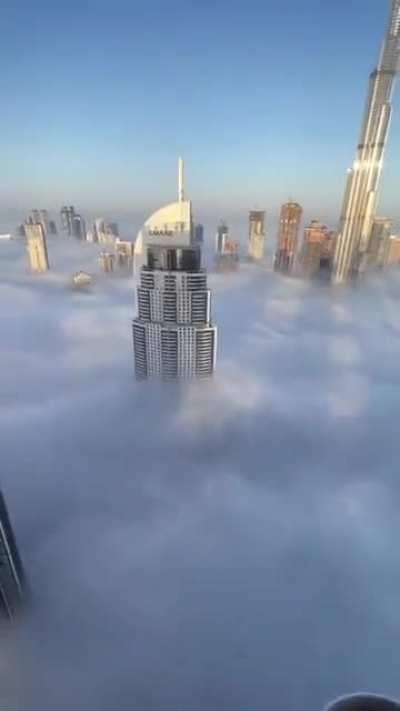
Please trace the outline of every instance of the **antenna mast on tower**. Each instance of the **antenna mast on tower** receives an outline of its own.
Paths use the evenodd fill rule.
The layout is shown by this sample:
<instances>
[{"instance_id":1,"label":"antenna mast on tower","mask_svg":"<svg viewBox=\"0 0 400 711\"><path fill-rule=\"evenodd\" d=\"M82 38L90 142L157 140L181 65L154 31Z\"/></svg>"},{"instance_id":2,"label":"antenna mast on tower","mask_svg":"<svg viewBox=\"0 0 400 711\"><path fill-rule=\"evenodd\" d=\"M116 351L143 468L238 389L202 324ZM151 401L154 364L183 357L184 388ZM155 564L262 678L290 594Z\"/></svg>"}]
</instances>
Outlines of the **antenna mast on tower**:
<instances>
[{"instance_id":1,"label":"antenna mast on tower","mask_svg":"<svg viewBox=\"0 0 400 711\"><path fill-rule=\"evenodd\" d=\"M178 198L179 202L183 202L185 198L184 197L184 164L183 160L180 156L179 158L178 167Z\"/></svg>"}]
</instances>

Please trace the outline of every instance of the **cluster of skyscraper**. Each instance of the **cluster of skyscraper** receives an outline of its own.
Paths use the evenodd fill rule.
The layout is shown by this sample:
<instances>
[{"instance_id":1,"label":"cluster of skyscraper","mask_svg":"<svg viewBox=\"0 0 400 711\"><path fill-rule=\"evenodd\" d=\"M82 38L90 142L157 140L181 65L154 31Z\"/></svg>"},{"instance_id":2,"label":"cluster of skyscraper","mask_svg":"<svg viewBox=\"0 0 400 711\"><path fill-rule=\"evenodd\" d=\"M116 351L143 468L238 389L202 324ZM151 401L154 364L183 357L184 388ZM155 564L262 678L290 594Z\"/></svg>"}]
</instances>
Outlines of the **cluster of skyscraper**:
<instances>
[{"instance_id":1,"label":"cluster of skyscraper","mask_svg":"<svg viewBox=\"0 0 400 711\"><path fill-rule=\"evenodd\" d=\"M326 283L330 282L334 273L335 257L338 246L338 234L316 219L312 220L304 230L302 242L300 242L300 231L303 213L302 207L296 202L290 201L281 206L276 250L273 261L274 270L284 274L291 274L308 279L318 279ZM365 268L374 269L400 263L400 237L392 234L393 221L383 218L375 217L372 222L367 258ZM215 241L216 265L218 271L231 271L238 269L239 259L239 244L231 238L229 229L225 222L221 222L217 230ZM257 210L249 212L248 249L248 258L253 262L264 263L266 256L266 212Z\"/></svg>"},{"instance_id":2,"label":"cluster of skyscraper","mask_svg":"<svg viewBox=\"0 0 400 711\"><path fill-rule=\"evenodd\" d=\"M335 278L335 262L338 253L339 235L318 220L312 220L305 229L302 243L299 247L299 235L302 216L302 207L296 203L290 202L282 206L278 234L278 244L274 262L274 270L287 274L294 273L298 276L311 279L318 278L324 282L328 282ZM372 221L368 249L365 260L364 269L379 269L394 264L400 264L400 237L392 234L393 221L383 218L375 217Z\"/></svg>"},{"instance_id":3,"label":"cluster of skyscraper","mask_svg":"<svg viewBox=\"0 0 400 711\"><path fill-rule=\"evenodd\" d=\"M317 220L313 220L305 230L303 242L299 250L299 235L303 211L301 206L294 202L288 202L282 206L280 215L277 247L274 259L274 269L282 273L289 274L294 271L299 275L310 278L321 275L328 279L333 263L337 235ZM259 210L252 210L249 214L248 243L248 260L258 263L266 262L266 212ZM221 222L217 230L215 247L217 268L221 270L229 271L237 268L239 260L239 244L231 238L229 230L225 222Z\"/></svg>"},{"instance_id":4,"label":"cluster of skyscraper","mask_svg":"<svg viewBox=\"0 0 400 711\"><path fill-rule=\"evenodd\" d=\"M76 237L77 239L86 240L86 227L84 218L75 212L75 208L72 206L65 206L61 208L60 215L62 229L67 231L67 235Z\"/></svg>"},{"instance_id":5,"label":"cluster of skyscraper","mask_svg":"<svg viewBox=\"0 0 400 711\"><path fill-rule=\"evenodd\" d=\"M357 278L369 269L399 262L400 238L391 235L392 221L376 215L383 161L388 135L392 110L392 96L396 77L400 64L400 0L391 0L390 17L377 68L371 73L368 94L356 159L352 168L349 172L343 202L339 231L337 235L317 221L313 221L305 231L304 241L300 253L297 253L299 228L303 209L296 203L290 202L283 206L281 212L277 250L274 263L275 270L290 274L296 267L298 272L311 277L319 275L338 284ZM257 261L262 260L264 245L261 219L256 229L257 219L250 215L249 256Z\"/></svg>"},{"instance_id":6,"label":"cluster of skyscraper","mask_svg":"<svg viewBox=\"0 0 400 711\"><path fill-rule=\"evenodd\" d=\"M165 379L185 379L193 377L208 377L214 372L216 353L216 329L211 322L211 296L205 272L201 268L202 225L194 225L191 202L184 197L183 182L183 162L179 161L179 200L160 209L147 220L135 244L135 265L140 284L137 290L138 315L133 324L136 375L140 379L158 374ZM400 238L391 235L392 222L376 216L378 193L392 109L391 104L394 83L400 60L400 0L391 0L391 13L378 65L371 75L367 102L356 159L348 176L338 235L316 219L305 230L302 244L299 250L299 233L303 210L298 203L290 201L281 207L277 247L274 259L274 269L285 274L295 273L310 278L319 277L335 283L343 283L362 274L368 269L400 261ZM107 246L113 244L115 252L105 248L99 255L99 264L104 272L112 272L116 263L120 266L130 266L132 262L132 244L119 239L117 224L95 220L91 230L87 233L84 220L71 205L61 208L61 225L71 236ZM48 231L56 232L56 225L49 220L46 211L35 210L24 225L31 268L37 272L49 269L46 235ZM264 262L266 249L266 216L263 210L252 210L249 215L248 256L253 262ZM231 238L227 225L223 221L218 228L216 238L216 263L219 270L236 270L239 258L239 244ZM85 275L81 272L76 280L80 285Z\"/></svg>"},{"instance_id":7,"label":"cluster of skyscraper","mask_svg":"<svg viewBox=\"0 0 400 711\"><path fill-rule=\"evenodd\" d=\"M333 262L337 235L318 220L312 220L304 232L304 237L300 250L298 247L299 233L303 210L299 203L289 202L282 206L280 216L277 248L274 265L275 270L287 274L294 272L306 278L320 277L329 282Z\"/></svg>"},{"instance_id":8,"label":"cluster of skyscraper","mask_svg":"<svg viewBox=\"0 0 400 711\"><path fill-rule=\"evenodd\" d=\"M60 211L61 229L66 232L68 236L74 237L80 241L85 241L105 246L99 255L98 264L103 272L113 272L116 265L119 268L131 268L133 261L133 243L126 240L120 239L118 226L116 222L107 222L102 218L94 221L92 229L87 232L84 218L76 212L74 206L63 206ZM34 272L46 272L50 267L47 240L47 235L57 235L57 227L55 222L49 219L47 210L33 210L25 222L20 226L19 231L21 235L26 237L26 242L30 268Z\"/></svg>"}]
</instances>

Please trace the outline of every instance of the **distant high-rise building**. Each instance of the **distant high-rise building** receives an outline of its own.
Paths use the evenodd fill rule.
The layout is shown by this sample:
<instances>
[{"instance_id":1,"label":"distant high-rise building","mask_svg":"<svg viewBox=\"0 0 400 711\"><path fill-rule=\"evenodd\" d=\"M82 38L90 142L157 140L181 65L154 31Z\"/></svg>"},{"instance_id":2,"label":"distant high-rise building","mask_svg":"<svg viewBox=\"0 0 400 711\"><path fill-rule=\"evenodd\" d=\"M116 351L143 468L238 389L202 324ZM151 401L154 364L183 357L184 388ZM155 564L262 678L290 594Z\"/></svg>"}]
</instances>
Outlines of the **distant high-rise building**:
<instances>
[{"instance_id":1,"label":"distant high-rise building","mask_svg":"<svg viewBox=\"0 0 400 711\"><path fill-rule=\"evenodd\" d=\"M46 272L49 268L49 262L47 248L46 239L42 224L35 224L32 222L26 222L24 228L27 241L27 248L30 267L33 272Z\"/></svg>"},{"instance_id":2,"label":"distant high-rise building","mask_svg":"<svg viewBox=\"0 0 400 711\"><path fill-rule=\"evenodd\" d=\"M330 282L332 273L335 252L337 240L337 232L329 230L325 234L321 246L321 252L319 270L319 277L326 282Z\"/></svg>"},{"instance_id":3,"label":"distant high-rise building","mask_svg":"<svg viewBox=\"0 0 400 711\"><path fill-rule=\"evenodd\" d=\"M265 233L265 211L252 210L249 214L249 258L254 261L260 262L264 259L265 243L266 234Z\"/></svg>"},{"instance_id":4,"label":"distant high-rise building","mask_svg":"<svg viewBox=\"0 0 400 711\"><path fill-rule=\"evenodd\" d=\"M158 376L165 380L179 380L210 377L214 372L216 357L216 328L211 325L211 293L207 286L207 275L201 268L201 254L199 245L195 243L191 201L185 199L183 183L183 161L179 160L179 184L178 201L160 209L147 220L135 243L135 259L144 261L140 274L140 284L137 290L138 315L133 322L133 332L136 378L141 379Z\"/></svg>"},{"instance_id":5,"label":"distant high-rise building","mask_svg":"<svg viewBox=\"0 0 400 711\"><path fill-rule=\"evenodd\" d=\"M281 209L279 226L277 250L275 255L274 270L284 273L290 273L293 267L297 251L299 230L302 216L302 207L297 203L291 201L282 205Z\"/></svg>"},{"instance_id":6,"label":"distant high-rise building","mask_svg":"<svg viewBox=\"0 0 400 711\"><path fill-rule=\"evenodd\" d=\"M390 240L393 223L391 219L377 217L373 220L368 251L368 262L367 266L370 268L382 269L388 261L388 255L390 244Z\"/></svg>"},{"instance_id":7,"label":"distant high-rise building","mask_svg":"<svg viewBox=\"0 0 400 711\"><path fill-rule=\"evenodd\" d=\"M91 232L93 236L92 240L95 244L99 242L103 243L106 241L100 238L104 231L105 233L104 221L102 218L98 218L94 221L93 225L92 230Z\"/></svg>"},{"instance_id":8,"label":"distant high-rise building","mask_svg":"<svg viewBox=\"0 0 400 711\"><path fill-rule=\"evenodd\" d=\"M61 225L62 229L67 231L68 235L71 236L74 234L73 227L73 223L75 215L75 210L73 206L65 206L61 208L60 214L61 220Z\"/></svg>"},{"instance_id":9,"label":"distant high-rise building","mask_svg":"<svg viewBox=\"0 0 400 711\"><path fill-rule=\"evenodd\" d=\"M57 234L57 226L54 220L50 220L48 210L32 210L29 216L27 221L31 224L38 225L42 225L45 238L49 234L53 235ZM25 234L25 231L22 232Z\"/></svg>"},{"instance_id":10,"label":"distant high-rise building","mask_svg":"<svg viewBox=\"0 0 400 711\"><path fill-rule=\"evenodd\" d=\"M0 619L14 620L17 615L26 594L26 588L25 577L21 561L3 495L0 491Z\"/></svg>"},{"instance_id":11,"label":"distant high-rise building","mask_svg":"<svg viewBox=\"0 0 400 711\"><path fill-rule=\"evenodd\" d=\"M78 239L83 241L86 240L86 227L84 218L78 214L74 214L72 221L72 235Z\"/></svg>"},{"instance_id":12,"label":"distant high-rise building","mask_svg":"<svg viewBox=\"0 0 400 711\"><path fill-rule=\"evenodd\" d=\"M396 265L394 264L400 265L400 235L392 235L389 240L388 250L386 257L386 265Z\"/></svg>"},{"instance_id":13,"label":"distant high-rise building","mask_svg":"<svg viewBox=\"0 0 400 711\"><path fill-rule=\"evenodd\" d=\"M312 220L310 224L305 230L304 235L304 239L299 258L300 265L303 276L310 278L319 276L328 278L331 271L334 254L336 239L336 234L318 220Z\"/></svg>"},{"instance_id":14,"label":"distant high-rise building","mask_svg":"<svg viewBox=\"0 0 400 711\"><path fill-rule=\"evenodd\" d=\"M353 168L349 171L342 209L340 230L335 257L333 279L335 283L344 283L351 278L355 278L364 271L368 264L368 253L372 227L377 205L378 193L382 172L384 153L387 141L392 109L392 93L400 59L400 0L391 0L391 9L390 18L377 69L370 76L369 91L357 153Z\"/></svg>"},{"instance_id":15,"label":"distant high-rise building","mask_svg":"<svg viewBox=\"0 0 400 711\"><path fill-rule=\"evenodd\" d=\"M109 253L105 251L101 251L99 255L98 260L99 265L101 269L104 273L109 273L113 272L114 268L115 257L114 254Z\"/></svg>"},{"instance_id":16,"label":"distant high-rise building","mask_svg":"<svg viewBox=\"0 0 400 711\"><path fill-rule=\"evenodd\" d=\"M129 241L122 240L117 237L115 241L115 248L117 263L119 267L124 268L122 267L129 268L132 266L133 256L133 243Z\"/></svg>"},{"instance_id":17,"label":"distant high-rise building","mask_svg":"<svg viewBox=\"0 0 400 711\"><path fill-rule=\"evenodd\" d=\"M195 227L195 242L198 244L203 244L204 240L204 226L201 224L196 224Z\"/></svg>"},{"instance_id":18,"label":"distant high-rise building","mask_svg":"<svg viewBox=\"0 0 400 711\"><path fill-rule=\"evenodd\" d=\"M239 253L239 243L229 237L229 238L224 241L224 246L221 254L217 255L216 260L216 265L217 271L226 272L236 271L239 267L240 260Z\"/></svg>"},{"instance_id":19,"label":"distant high-rise building","mask_svg":"<svg viewBox=\"0 0 400 711\"><path fill-rule=\"evenodd\" d=\"M239 243L231 238L228 226L222 220L219 226L218 225L215 241L216 250L215 257L215 262L217 270L226 272L238 270L239 265Z\"/></svg>"},{"instance_id":20,"label":"distant high-rise building","mask_svg":"<svg viewBox=\"0 0 400 711\"><path fill-rule=\"evenodd\" d=\"M42 225L43 230L44 234L46 234L47 228L47 223L43 220L42 215L42 211L41 211L37 209L32 209L30 217L27 219L34 224L38 224Z\"/></svg>"},{"instance_id":21,"label":"distant high-rise building","mask_svg":"<svg viewBox=\"0 0 400 711\"><path fill-rule=\"evenodd\" d=\"M49 230L49 222L48 211L44 209L33 209L31 212L27 222L35 224L38 224L42 226L44 235L46 236Z\"/></svg>"},{"instance_id":22,"label":"distant high-rise building","mask_svg":"<svg viewBox=\"0 0 400 711\"><path fill-rule=\"evenodd\" d=\"M94 243L95 241L93 230L88 230L86 234L86 241L89 243Z\"/></svg>"},{"instance_id":23,"label":"distant high-rise building","mask_svg":"<svg viewBox=\"0 0 400 711\"><path fill-rule=\"evenodd\" d=\"M113 245L119 236L119 231L118 224L114 222L107 223L103 218L97 218L94 222L92 231L93 237L92 241L97 242L101 244Z\"/></svg>"},{"instance_id":24,"label":"distant high-rise building","mask_svg":"<svg viewBox=\"0 0 400 711\"><path fill-rule=\"evenodd\" d=\"M46 234L49 229L49 220L48 211L44 209L40 209L40 218Z\"/></svg>"},{"instance_id":25,"label":"distant high-rise building","mask_svg":"<svg viewBox=\"0 0 400 711\"><path fill-rule=\"evenodd\" d=\"M225 222L221 221L217 229L215 240L215 251L217 256L221 255L224 251L226 241L229 240L229 229Z\"/></svg>"},{"instance_id":26,"label":"distant high-rise building","mask_svg":"<svg viewBox=\"0 0 400 711\"><path fill-rule=\"evenodd\" d=\"M80 240L86 240L86 230L85 221L83 217L75 212L75 208L72 206L63 206L60 211L61 223L61 228L67 231L69 236L73 236Z\"/></svg>"},{"instance_id":27,"label":"distant high-rise building","mask_svg":"<svg viewBox=\"0 0 400 711\"><path fill-rule=\"evenodd\" d=\"M119 227L117 222L109 222L107 225L108 232L116 238L120 237L119 236Z\"/></svg>"}]
</instances>

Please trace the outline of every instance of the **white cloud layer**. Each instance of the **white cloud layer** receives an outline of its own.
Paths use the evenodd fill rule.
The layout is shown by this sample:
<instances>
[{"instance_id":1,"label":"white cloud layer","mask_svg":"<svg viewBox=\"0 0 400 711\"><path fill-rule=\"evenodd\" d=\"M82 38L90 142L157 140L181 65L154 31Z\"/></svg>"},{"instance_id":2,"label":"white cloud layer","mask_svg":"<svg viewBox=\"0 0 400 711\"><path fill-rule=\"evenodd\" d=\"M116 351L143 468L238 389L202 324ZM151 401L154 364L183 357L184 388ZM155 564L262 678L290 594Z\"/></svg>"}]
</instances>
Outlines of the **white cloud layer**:
<instances>
[{"instance_id":1,"label":"white cloud layer","mask_svg":"<svg viewBox=\"0 0 400 711\"><path fill-rule=\"evenodd\" d=\"M13 640L2 639L0 675L18 690L23 711L132 711L167 711L318 710L334 696L363 689L400 697L398 592L400 586L399 541L398 426L400 374L400 275L395 273L355 291L332 293L245 266L236 277L213 276L214 316L219 328L218 374L210 384L180 387L134 382L131 339L132 285L128 279L99 277L89 295L68 291L65 278L73 270L93 264L95 248L54 243L50 249L56 269L51 275L35 277L25 274L25 258L18 245L0 246L1 353L0 358L2 483L33 592L32 608ZM8 689L4 709L13 708L13 689Z\"/></svg>"}]
</instances>

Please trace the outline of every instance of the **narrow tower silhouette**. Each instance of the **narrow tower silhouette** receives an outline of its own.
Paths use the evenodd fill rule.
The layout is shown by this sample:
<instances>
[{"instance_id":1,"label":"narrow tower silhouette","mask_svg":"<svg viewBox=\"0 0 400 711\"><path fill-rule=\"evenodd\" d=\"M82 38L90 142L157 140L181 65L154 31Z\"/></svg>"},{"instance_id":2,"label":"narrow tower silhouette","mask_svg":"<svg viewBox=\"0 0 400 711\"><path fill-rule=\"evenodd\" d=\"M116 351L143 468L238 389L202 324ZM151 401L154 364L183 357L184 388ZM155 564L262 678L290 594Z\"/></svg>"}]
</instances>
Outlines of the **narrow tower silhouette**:
<instances>
[{"instance_id":1,"label":"narrow tower silhouette","mask_svg":"<svg viewBox=\"0 0 400 711\"><path fill-rule=\"evenodd\" d=\"M0 622L5 619L13 621L18 613L26 594L26 582L22 564L18 551L16 542L4 498L0 490Z\"/></svg>"},{"instance_id":2,"label":"narrow tower silhouette","mask_svg":"<svg viewBox=\"0 0 400 711\"><path fill-rule=\"evenodd\" d=\"M365 270L368 260L368 253L372 227L375 216L384 155L388 134L392 109L392 95L400 58L400 0L391 0L390 18L378 65L370 77L369 90L357 153L353 168L349 171L343 203L338 241L334 260L333 279L335 283L345 283L348 279L356 277Z\"/></svg>"}]
</instances>

